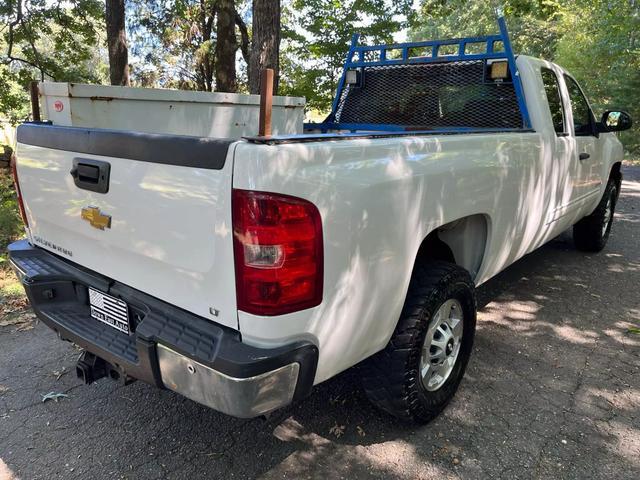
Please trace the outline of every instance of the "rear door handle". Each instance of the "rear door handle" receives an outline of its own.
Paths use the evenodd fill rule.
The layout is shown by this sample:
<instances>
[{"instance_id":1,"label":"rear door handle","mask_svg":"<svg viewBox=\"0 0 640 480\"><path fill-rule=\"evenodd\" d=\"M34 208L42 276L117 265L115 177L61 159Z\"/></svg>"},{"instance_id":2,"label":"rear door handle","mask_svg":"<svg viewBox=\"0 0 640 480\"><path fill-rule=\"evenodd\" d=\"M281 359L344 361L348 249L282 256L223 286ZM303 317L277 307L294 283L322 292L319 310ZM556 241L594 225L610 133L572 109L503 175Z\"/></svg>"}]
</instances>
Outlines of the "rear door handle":
<instances>
[{"instance_id":1,"label":"rear door handle","mask_svg":"<svg viewBox=\"0 0 640 480\"><path fill-rule=\"evenodd\" d=\"M579 159L580 161L585 160L590 158L590 154L588 153L580 153L579 155Z\"/></svg>"}]
</instances>

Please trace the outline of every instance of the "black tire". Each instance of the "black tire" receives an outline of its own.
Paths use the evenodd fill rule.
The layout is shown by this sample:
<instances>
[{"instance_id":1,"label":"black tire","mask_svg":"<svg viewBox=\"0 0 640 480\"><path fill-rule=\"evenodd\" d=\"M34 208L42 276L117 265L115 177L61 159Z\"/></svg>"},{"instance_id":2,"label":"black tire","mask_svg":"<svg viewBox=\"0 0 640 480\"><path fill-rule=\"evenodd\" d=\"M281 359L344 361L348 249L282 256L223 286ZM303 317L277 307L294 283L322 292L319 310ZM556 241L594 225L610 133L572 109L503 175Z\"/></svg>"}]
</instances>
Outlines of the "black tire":
<instances>
[{"instance_id":1,"label":"black tire","mask_svg":"<svg viewBox=\"0 0 640 480\"><path fill-rule=\"evenodd\" d=\"M609 179L602 198L595 210L589 216L585 217L573 226L573 238L575 246L578 250L592 252L599 252L604 248L610 235L618 194L618 185L613 179ZM610 208L606 207L610 201Z\"/></svg>"},{"instance_id":2,"label":"black tire","mask_svg":"<svg viewBox=\"0 0 640 480\"><path fill-rule=\"evenodd\" d=\"M403 420L421 423L426 423L438 415L453 397L462 379L471 354L476 324L476 301L474 284L468 272L454 264L443 262L432 262L415 267L403 309L395 330L386 348L363 363L363 388L374 405ZM422 347L428 330L438 309L449 299L458 300L463 312L463 329L459 352L452 370L445 382L436 391L428 391L423 384L419 370Z\"/></svg>"}]
</instances>

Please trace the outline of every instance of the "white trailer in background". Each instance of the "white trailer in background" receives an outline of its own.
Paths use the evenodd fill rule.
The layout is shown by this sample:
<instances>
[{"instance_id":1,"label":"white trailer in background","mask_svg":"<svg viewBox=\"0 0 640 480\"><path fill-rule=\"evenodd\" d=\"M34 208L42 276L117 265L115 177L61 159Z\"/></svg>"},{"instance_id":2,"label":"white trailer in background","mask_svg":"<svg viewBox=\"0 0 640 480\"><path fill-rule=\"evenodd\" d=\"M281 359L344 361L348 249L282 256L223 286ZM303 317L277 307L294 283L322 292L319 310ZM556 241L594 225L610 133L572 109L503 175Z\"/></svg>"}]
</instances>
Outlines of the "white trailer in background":
<instances>
[{"instance_id":1,"label":"white trailer in background","mask_svg":"<svg viewBox=\"0 0 640 480\"><path fill-rule=\"evenodd\" d=\"M38 84L44 118L59 126L116 129L142 132L205 137L232 138L258 134L259 105L260 95L187 91L64 83L45 82ZM275 96L273 100L272 127L273 133L282 135L302 133L304 117L305 98Z\"/></svg>"}]
</instances>

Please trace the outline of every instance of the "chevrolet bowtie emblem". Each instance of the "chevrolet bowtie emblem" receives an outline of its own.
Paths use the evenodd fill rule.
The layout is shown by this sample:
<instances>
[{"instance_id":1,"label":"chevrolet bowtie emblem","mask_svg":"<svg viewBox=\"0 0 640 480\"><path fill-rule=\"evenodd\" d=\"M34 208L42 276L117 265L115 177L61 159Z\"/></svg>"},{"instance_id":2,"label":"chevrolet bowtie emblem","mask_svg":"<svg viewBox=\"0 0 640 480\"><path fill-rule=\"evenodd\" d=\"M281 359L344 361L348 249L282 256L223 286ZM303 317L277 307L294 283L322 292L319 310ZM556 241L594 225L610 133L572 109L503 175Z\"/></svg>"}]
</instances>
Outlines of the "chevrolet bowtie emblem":
<instances>
[{"instance_id":1,"label":"chevrolet bowtie emblem","mask_svg":"<svg viewBox=\"0 0 640 480\"><path fill-rule=\"evenodd\" d=\"M98 229L103 230L106 228L111 228L111 216L107 215L101 213L98 207L89 206L82 209L81 212L81 218L88 221L90 225Z\"/></svg>"}]
</instances>

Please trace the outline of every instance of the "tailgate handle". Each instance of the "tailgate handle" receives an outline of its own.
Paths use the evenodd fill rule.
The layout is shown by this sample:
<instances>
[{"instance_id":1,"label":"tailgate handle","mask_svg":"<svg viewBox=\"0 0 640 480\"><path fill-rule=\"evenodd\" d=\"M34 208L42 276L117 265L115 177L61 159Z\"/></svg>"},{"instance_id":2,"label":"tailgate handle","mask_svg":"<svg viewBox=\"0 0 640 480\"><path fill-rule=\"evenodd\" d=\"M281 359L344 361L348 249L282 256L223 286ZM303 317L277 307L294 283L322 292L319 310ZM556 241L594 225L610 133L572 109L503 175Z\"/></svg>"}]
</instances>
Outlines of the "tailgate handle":
<instances>
[{"instance_id":1,"label":"tailgate handle","mask_svg":"<svg viewBox=\"0 0 640 480\"><path fill-rule=\"evenodd\" d=\"M109 189L110 165L108 162L90 159L78 158L73 158L73 166L70 173L74 180L75 185L79 188L100 193L107 193Z\"/></svg>"}]
</instances>

